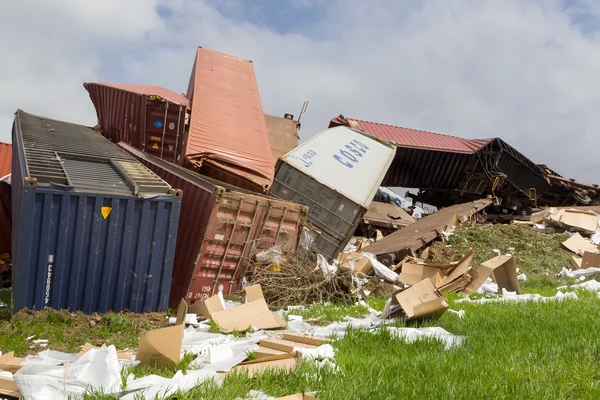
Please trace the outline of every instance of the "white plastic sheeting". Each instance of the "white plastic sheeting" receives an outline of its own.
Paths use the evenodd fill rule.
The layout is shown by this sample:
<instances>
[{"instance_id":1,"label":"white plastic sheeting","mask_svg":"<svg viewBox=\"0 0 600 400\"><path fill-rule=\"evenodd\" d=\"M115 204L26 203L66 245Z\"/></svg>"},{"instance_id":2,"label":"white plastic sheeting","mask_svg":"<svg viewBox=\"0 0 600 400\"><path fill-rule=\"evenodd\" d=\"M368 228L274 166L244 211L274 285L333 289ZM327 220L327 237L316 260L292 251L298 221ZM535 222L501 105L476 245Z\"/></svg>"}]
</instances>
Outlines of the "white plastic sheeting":
<instances>
[{"instance_id":1,"label":"white plastic sheeting","mask_svg":"<svg viewBox=\"0 0 600 400\"><path fill-rule=\"evenodd\" d=\"M591 281L587 281L580 284L574 284L569 287L575 289L580 289L589 291L594 292L600 292L600 282L599 282L595 280L589 280Z\"/></svg>"},{"instance_id":2,"label":"white plastic sheeting","mask_svg":"<svg viewBox=\"0 0 600 400\"><path fill-rule=\"evenodd\" d=\"M63 365L58 365L63 362L65 353L55 352L45 354L45 357L34 359L27 359L23 367L13 375L14 379L21 393L25 399L47 400L81 398L85 392L91 389L107 393L118 393L121 389L121 367L118 361L116 350L114 346L104 347L90 350L80 357L74 356L76 359ZM54 353L58 358L52 357Z\"/></svg>"},{"instance_id":3,"label":"white plastic sheeting","mask_svg":"<svg viewBox=\"0 0 600 400\"><path fill-rule=\"evenodd\" d=\"M300 352L302 356L303 360L317 360L330 359L334 358L335 354L335 349L329 344L325 344L313 349L301 348L294 348L294 350Z\"/></svg>"},{"instance_id":4,"label":"white plastic sheeting","mask_svg":"<svg viewBox=\"0 0 600 400\"><path fill-rule=\"evenodd\" d=\"M600 273L600 268L593 267L589 267L591 268L574 270L563 268L561 272L557 276L563 277L574 278L578 278L582 277L595 275Z\"/></svg>"},{"instance_id":5,"label":"white plastic sheeting","mask_svg":"<svg viewBox=\"0 0 600 400\"><path fill-rule=\"evenodd\" d=\"M166 378L154 375L145 376L138 379L134 379L132 374L128 377L127 390L131 390L140 389L121 397L122 400L147 399L151 399L160 400L170 398L170 396L179 391L185 393L207 379L211 379L220 384L221 380L216 371L212 369L201 369L203 370L188 371L185 376L180 370L171 378Z\"/></svg>"},{"instance_id":6,"label":"white plastic sheeting","mask_svg":"<svg viewBox=\"0 0 600 400\"><path fill-rule=\"evenodd\" d=\"M460 319L464 318L466 314L464 310L460 310L456 311L457 310L447 309L448 313L455 315Z\"/></svg>"},{"instance_id":7,"label":"white plastic sheeting","mask_svg":"<svg viewBox=\"0 0 600 400\"><path fill-rule=\"evenodd\" d=\"M320 268L321 269L326 280L328 280L335 275L338 269L336 260L331 264L329 264L324 256L318 253L317 258L317 265L316 269Z\"/></svg>"},{"instance_id":8,"label":"white plastic sheeting","mask_svg":"<svg viewBox=\"0 0 600 400\"><path fill-rule=\"evenodd\" d=\"M372 266L376 276L377 276L389 283L398 283L398 274L379 262L374 254L365 252L362 256L368 258Z\"/></svg>"},{"instance_id":9,"label":"white plastic sheeting","mask_svg":"<svg viewBox=\"0 0 600 400\"><path fill-rule=\"evenodd\" d=\"M443 342L447 350L455 346L460 346L465 339L465 337L452 334L440 327L410 328L401 328L389 327L388 329L393 337L404 340L407 343L412 343L418 340L427 339L434 339Z\"/></svg>"},{"instance_id":10,"label":"white plastic sheeting","mask_svg":"<svg viewBox=\"0 0 600 400\"><path fill-rule=\"evenodd\" d=\"M483 298L477 300L473 300L469 298L466 298L458 300L454 303L464 303L479 304L499 302L513 302L511 303L535 301L536 302L559 301L570 299L577 300L578 298L575 293L568 293L564 294L559 290L555 296L545 297L538 294L516 294L516 292L509 292L503 289L501 297Z\"/></svg>"},{"instance_id":11,"label":"white plastic sheeting","mask_svg":"<svg viewBox=\"0 0 600 400\"><path fill-rule=\"evenodd\" d=\"M494 294L498 293L499 289L498 285L490 278L487 278L485 282L482 285L476 292L476 293L481 294Z\"/></svg>"}]
</instances>

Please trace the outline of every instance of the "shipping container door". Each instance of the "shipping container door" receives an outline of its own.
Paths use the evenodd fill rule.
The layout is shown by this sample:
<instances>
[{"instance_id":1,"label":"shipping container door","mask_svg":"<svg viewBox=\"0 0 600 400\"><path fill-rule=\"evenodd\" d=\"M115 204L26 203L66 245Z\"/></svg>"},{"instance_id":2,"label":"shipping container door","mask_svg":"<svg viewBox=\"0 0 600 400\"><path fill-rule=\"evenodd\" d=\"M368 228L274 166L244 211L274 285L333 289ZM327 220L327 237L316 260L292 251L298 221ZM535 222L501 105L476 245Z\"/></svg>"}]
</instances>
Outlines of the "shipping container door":
<instances>
[{"instance_id":1,"label":"shipping container door","mask_svg":"<svg viewBox=\"0 0 600 400\"><path fill-rule=\"evenodd\" d=\"M227 293L239 289L240 280L239 276L245 271L252 240L255 234L256 224L260 222L262 204L257 201L248 200L243 196L231 197L223 193L217 200L216 207L216 218L214 214L206 231L200 255L200 268L196 267L195 274L190 285L188 297L191 301L207 298L219 292ZM249 196L250 200L254 196Z\"/></svg>"},{"instance_id":2,"label":"shipping container door","mask_svg":"<svg viewBox=\"0 0 600 400\"><path fill-rule=\"evenodd\" d=\"M143 150L155 156L176 164L180 164L180 156L184 141L185 108L183 106L152 98L152 96L148 96L146 104L146 123L145 142Z\"/></svg>"}]
</instances>

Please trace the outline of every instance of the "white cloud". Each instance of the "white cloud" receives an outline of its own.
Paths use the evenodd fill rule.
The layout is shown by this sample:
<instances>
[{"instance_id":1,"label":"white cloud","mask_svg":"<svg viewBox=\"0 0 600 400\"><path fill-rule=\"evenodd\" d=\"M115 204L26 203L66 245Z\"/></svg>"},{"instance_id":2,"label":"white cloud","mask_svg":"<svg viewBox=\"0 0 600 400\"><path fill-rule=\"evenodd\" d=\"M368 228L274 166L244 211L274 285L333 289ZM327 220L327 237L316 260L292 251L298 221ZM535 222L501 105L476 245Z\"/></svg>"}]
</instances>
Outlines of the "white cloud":
<instances>
[{"instance_id":1,"label":"white cloud","mask_svg":"<svg viewBox=\"0 0 600 400\"><path fill-rule=\"evenodd\" d=\"M273 29L244 22L240 2L229 1L226 6L237 15L233 22L207 3L178 0L159 2L169 19L161 19L152 1L132 2L55 2L42 7L31 2L0 3L0 16L3 54L11 54L1 63L0 140L7 139L13 112L16 108L94 125L95 117L82 81L115 80L162 85L183 93L186 89L196 46L200 45L254 60L265 111L279 116L288 111L297 114L304 100L311 100L308 112L303 118L302 138L306 138L326 127L329 119L337 114L468 137L500 136L533 159L571 177L597 182L596 131L600 123L600 81L596 78L600 67L600 44L596 35L572 23L573 18L591 26L600 22L600 13L585 13L592 2L581 1L577 8L565 10L558 1L395 1L350 1L324 2L300 1L296 5L319 6L324 17L303 31L294 26L294 34L280 34Z\"/></svg>"}]
</instances>

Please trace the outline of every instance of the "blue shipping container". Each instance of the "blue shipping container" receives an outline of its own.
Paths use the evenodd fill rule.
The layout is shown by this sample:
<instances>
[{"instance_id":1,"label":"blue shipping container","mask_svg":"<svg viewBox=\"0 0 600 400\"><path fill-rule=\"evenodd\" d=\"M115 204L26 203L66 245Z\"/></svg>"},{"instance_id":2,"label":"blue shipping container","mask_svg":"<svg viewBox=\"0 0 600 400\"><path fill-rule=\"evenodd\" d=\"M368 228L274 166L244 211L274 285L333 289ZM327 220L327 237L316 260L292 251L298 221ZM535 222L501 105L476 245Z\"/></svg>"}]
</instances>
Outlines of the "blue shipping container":
<instances>
[{"instance_id":1,"label":"blue shipping container","mask_svg":"<svg viewBox=\"0 0 600 400\"><path fill-rule=\"evenodd\" d=\"M168 303L182 191L174 190L156 175L91 128L36 116L17 110L13 127L12 201L13 209L13 242L12 309L14 313L24 308L40 310L46 307L89 313L128 310L134 312L165 311Z\"/></svg>"}]
</instances>

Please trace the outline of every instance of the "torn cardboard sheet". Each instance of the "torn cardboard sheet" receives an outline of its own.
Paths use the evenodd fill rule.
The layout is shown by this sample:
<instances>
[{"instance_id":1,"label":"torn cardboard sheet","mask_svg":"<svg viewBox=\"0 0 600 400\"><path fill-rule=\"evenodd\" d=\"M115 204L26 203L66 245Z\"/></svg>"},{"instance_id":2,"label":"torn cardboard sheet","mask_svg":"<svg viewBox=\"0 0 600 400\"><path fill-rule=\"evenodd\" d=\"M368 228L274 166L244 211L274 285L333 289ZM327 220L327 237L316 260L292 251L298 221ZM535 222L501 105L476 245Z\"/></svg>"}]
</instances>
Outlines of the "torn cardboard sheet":
<instances>
[{"instance_id":1,"label":"torn cardboard sheet","mask_svg":"<svg viewBox=\"0 0 600 400\"><path fill-rule=\"evenodd\" d=\"M517 294L514 292L508 292L504 289L501 297L489 298L482 298L477 300L473 300L467 297L456 301L456 303L462 303L464 302L474 304L479 304L501 302L514 303L534 301L535 302L560 301L570 299L575 300L579 299L575 293L568 293L564 294L559 290L556 295L551 297L544 297L538 294Z\"/></svg>"},{"instance_id":2,"label":"torn cardboard sheet","mask_svg":"<svg viewBox=\"0 0 600 400\"><path fill-rule=\"evenodd\" d=\"M409 262L405 262L402 266L401 272L399 276L399 280L406 285L413 286L427 278L429 278L436 287L441 280L446 276L441 269L423 264Z\"/></svg>"},{"instance_id":3,"label":"torn cardboard sheet","mask_svg":"<svg viewBox=\"0 0 600 400\"><path fill-rule=\"evenodd\" d=\"M270 370L287 373L292 371L301 363L301 354L296 352L291 354L287 353L282 355L266 357L260 359L244 362L233 368L229 373L237 373L246 374L251 378L268 370Z\"/></svg>"},{"instance_id":4,"label":"torn cardboard sheet","mask_svg":"<svg viewBox=\"0 0 600 400\"><path fill-rule=\"evenodd\" d=\"M450 273L438 282L436 286L441 292L448 291L461 291L471 280L470 270L471 271L470 263L474 255L474 251L470 251L460 260L450 272Z\"/></svg>"},{"instance_id":5,"label":"torn cardboard sheet","mask_svg":"<svg viewBox=\"0 0 600 400\"><path fill-rule=\"evenodd\" d=\"M520 286L517 274L516 267L514 260L511 256L499 255L483 263L477 268L470 271L472 279L469 285L462 291L467 295L477 292L480 287L484 284L490 276L497 285L499 290L505 289L520 294Z\"/></svg>"},{"instance_id":6,"label":"torn cardboard sheet","mask_svg":"<svg viewBox=\"0 0 600 400\"><path fill-rule=\"evenodd\" d=\"M403 263L401 273L399 277L400 281L410 286L414 285L427 278L431 280L435 287L441 291L461 291L471 280L470 270L471 271L470 263L473 257L474 253L471 251L464 256L457 262L449 264L438 264L416 263L407 261Z\"/></svg>"},{"instance_id":7,"label":"torn cardboard sheet","mask_svg":"<svg viewBox=\"0 0 600 400\"><path fill-rule=\"evenodd\" d=\"M580 231L589 234L593 234L598 231L599 221L598 214L592 211L585 211L574 209L559 209L551 208L549 214L546 218L546 221L556 226L567 229Z\"/></svg>"},{"instance_id":8,"label":"torn cardboard sheet","mask_svg":"<svg viewBox=\"0 0 600 400\"><path fill-rule=\"evenodd\" d=\"M572 256L571 260L571 264L574 269L581 269L582 265L583 259L582 257Z\"/></svg>"},{"instance_id":9,"label":"torn cardboard sheet","mask_svg":"<svg viewBox=\"0 0 600 400\"><path fill-rule=\"evenodd\" d=\"M438 318L447 310L448 304L446 299L433 284L428 278L411 287L395 292L392 296L390 307L390 317L397 317L404 314L408 320L417 320L427 318Z\"/></svg>"},{"instance_id":10,"label":"torn cardboard sheet","mask_svg":"<svg viewBox=\"0 0 600 400\"><path fill-rule=\"evenodd\" d=\"M274 400L318 400L318 399L308 394L297 393L292 395L277 398Z\"/></svg>"},{"instance_id":11,"label":"torn cardboard sheet","mask_svg":"<svg viewBox=\"0 0 600 400\"><path fill-rule=\"evenodd\" d=\"M369 258L364 256L364 253L360 252L351 252L353 253L345 254L341 255L342 260L340 264L341 269L347 270L366 275L370 274L373 269L372 265Z\"/></svg>"},{"instance_id":12,"label":"torn cardboard sheet","mask_svg":"<svg viewBox=\"0 0 600 400\"><path fill-rule=\"evenodd\" d=\"M596 251L592 252L588 251L585 251L582 258L581 268L586 269L592 267L600 267L600 253Z\"/></svg>"},{"instance_id":13,"label":"torn cardboard sheet","mask_svg":"<svg viewBox=\"0 0 600 400\"><path fill-rule=\"evenodd\" d=\"M261 285L253 285L245 288L248 302L229 309L224 309L219 301L215 301L215 296L203 301L205 308L210 317L218 326L221 332L228 333L235 331L244 331L252 327L259 329L285 328L287 322L277 314L270 311L262 293Z\"/></svg>"},{"instance_id":14,"label":"torn cardboard sheet","mask_svg":"<svg viewBox=\"0 0 600 400\"><path fill-rule=\"evenodd\" d=\"M119 392L121 388L121 368L118 361L115 346L109 346L98 349L91 349L73 362L62 365L55 365L35 363L29 365L26 363L13 377L20 391L25 398L44 400L65 399L82 396L86 391L93 390L100 391L107 394Z\"/></svg>"},{"instance_id":15,"label":"torn cardboard sheet","mask_svg":"<svg viewBox=\"0 0 600 400\"><path fill-rule=\"evenodd\" d=\"M177 392L185 393L206 380L212 380L220 385L221 379L215 370L208 369L189 371L184 375L180 370L171 378L166 378L154 375L145 376L135 380L134 375L129 375L127 382L127 391L133 391L120 398L123 400L146 399L164 399L169 398Z\"/></svg>"},{"instance_id":16,"label":"torn cardboard sheet","mask_svg":"<svg viewBox=\"0 0 600 400\"><path fill-rule=\"evenodd\" d=\"M273 355L278 355L278 352L287 353L293 353L302 350L313 350L324 344L328 344L331 340L289 333L284 333L282 339L272 338L264 339L259 342L260 355L264 357L270 353Z\"/></svg>"},{"instance_id":17,"label":"torn cardboard sheet","mask_svg":"<svg viewBox=\"0 0 600 400\"><path fill-rule=\"evenodd\" d=\"M581 256L583 256L586 251L591 252L595 252L599 251L600 246L595 245L583 238L580 234L576 232L572 235L565 241L562 243L566 248L575 253Z\"/></svg>"},{"instance_id":18,"label":"torn cardboard sheet","mask_svg":"<svg viewBox=\"0 0 600 400\"><path fill-rule=\"evenodd\" d=\"M422 339L434 339L443 342L446 350L447 350L455 346L460 346L464 340L464 336L460 336L454 335L440 327L410 328L401 328L389 327L388 329L392 336L392 337L404 340L405 342L409 344Z\"/></svg>"},{"instance_id":19,"label":"torn cardboard sheet","mask_svg":"<svg viewBox=\"0 0 600 400\"><path fill-rule=\"evenodd\" d=\"M185 322L188 311L188 306L184 299L182 299L179 306L176 319L176 325L171 327L157 329L149 331L143 331L140 335L136 359L142 364L154 363L159 366L167 366L177 364L181 361L181 348L185 326Z\"/></svg>"},{"instance_id":20,"label":"torn cardboard sheet","mask_svg":"<svg viewBox=\"0 0 600 400\"><path fill-rule=\"evenodd\" d=\"M575 271L565 268L563 268L561 272L557 275L560 277L577 278L595 275L600 273L600 268L596 268L592 267L591 268L575 270Z\"/></svg>"}]
</instances>

